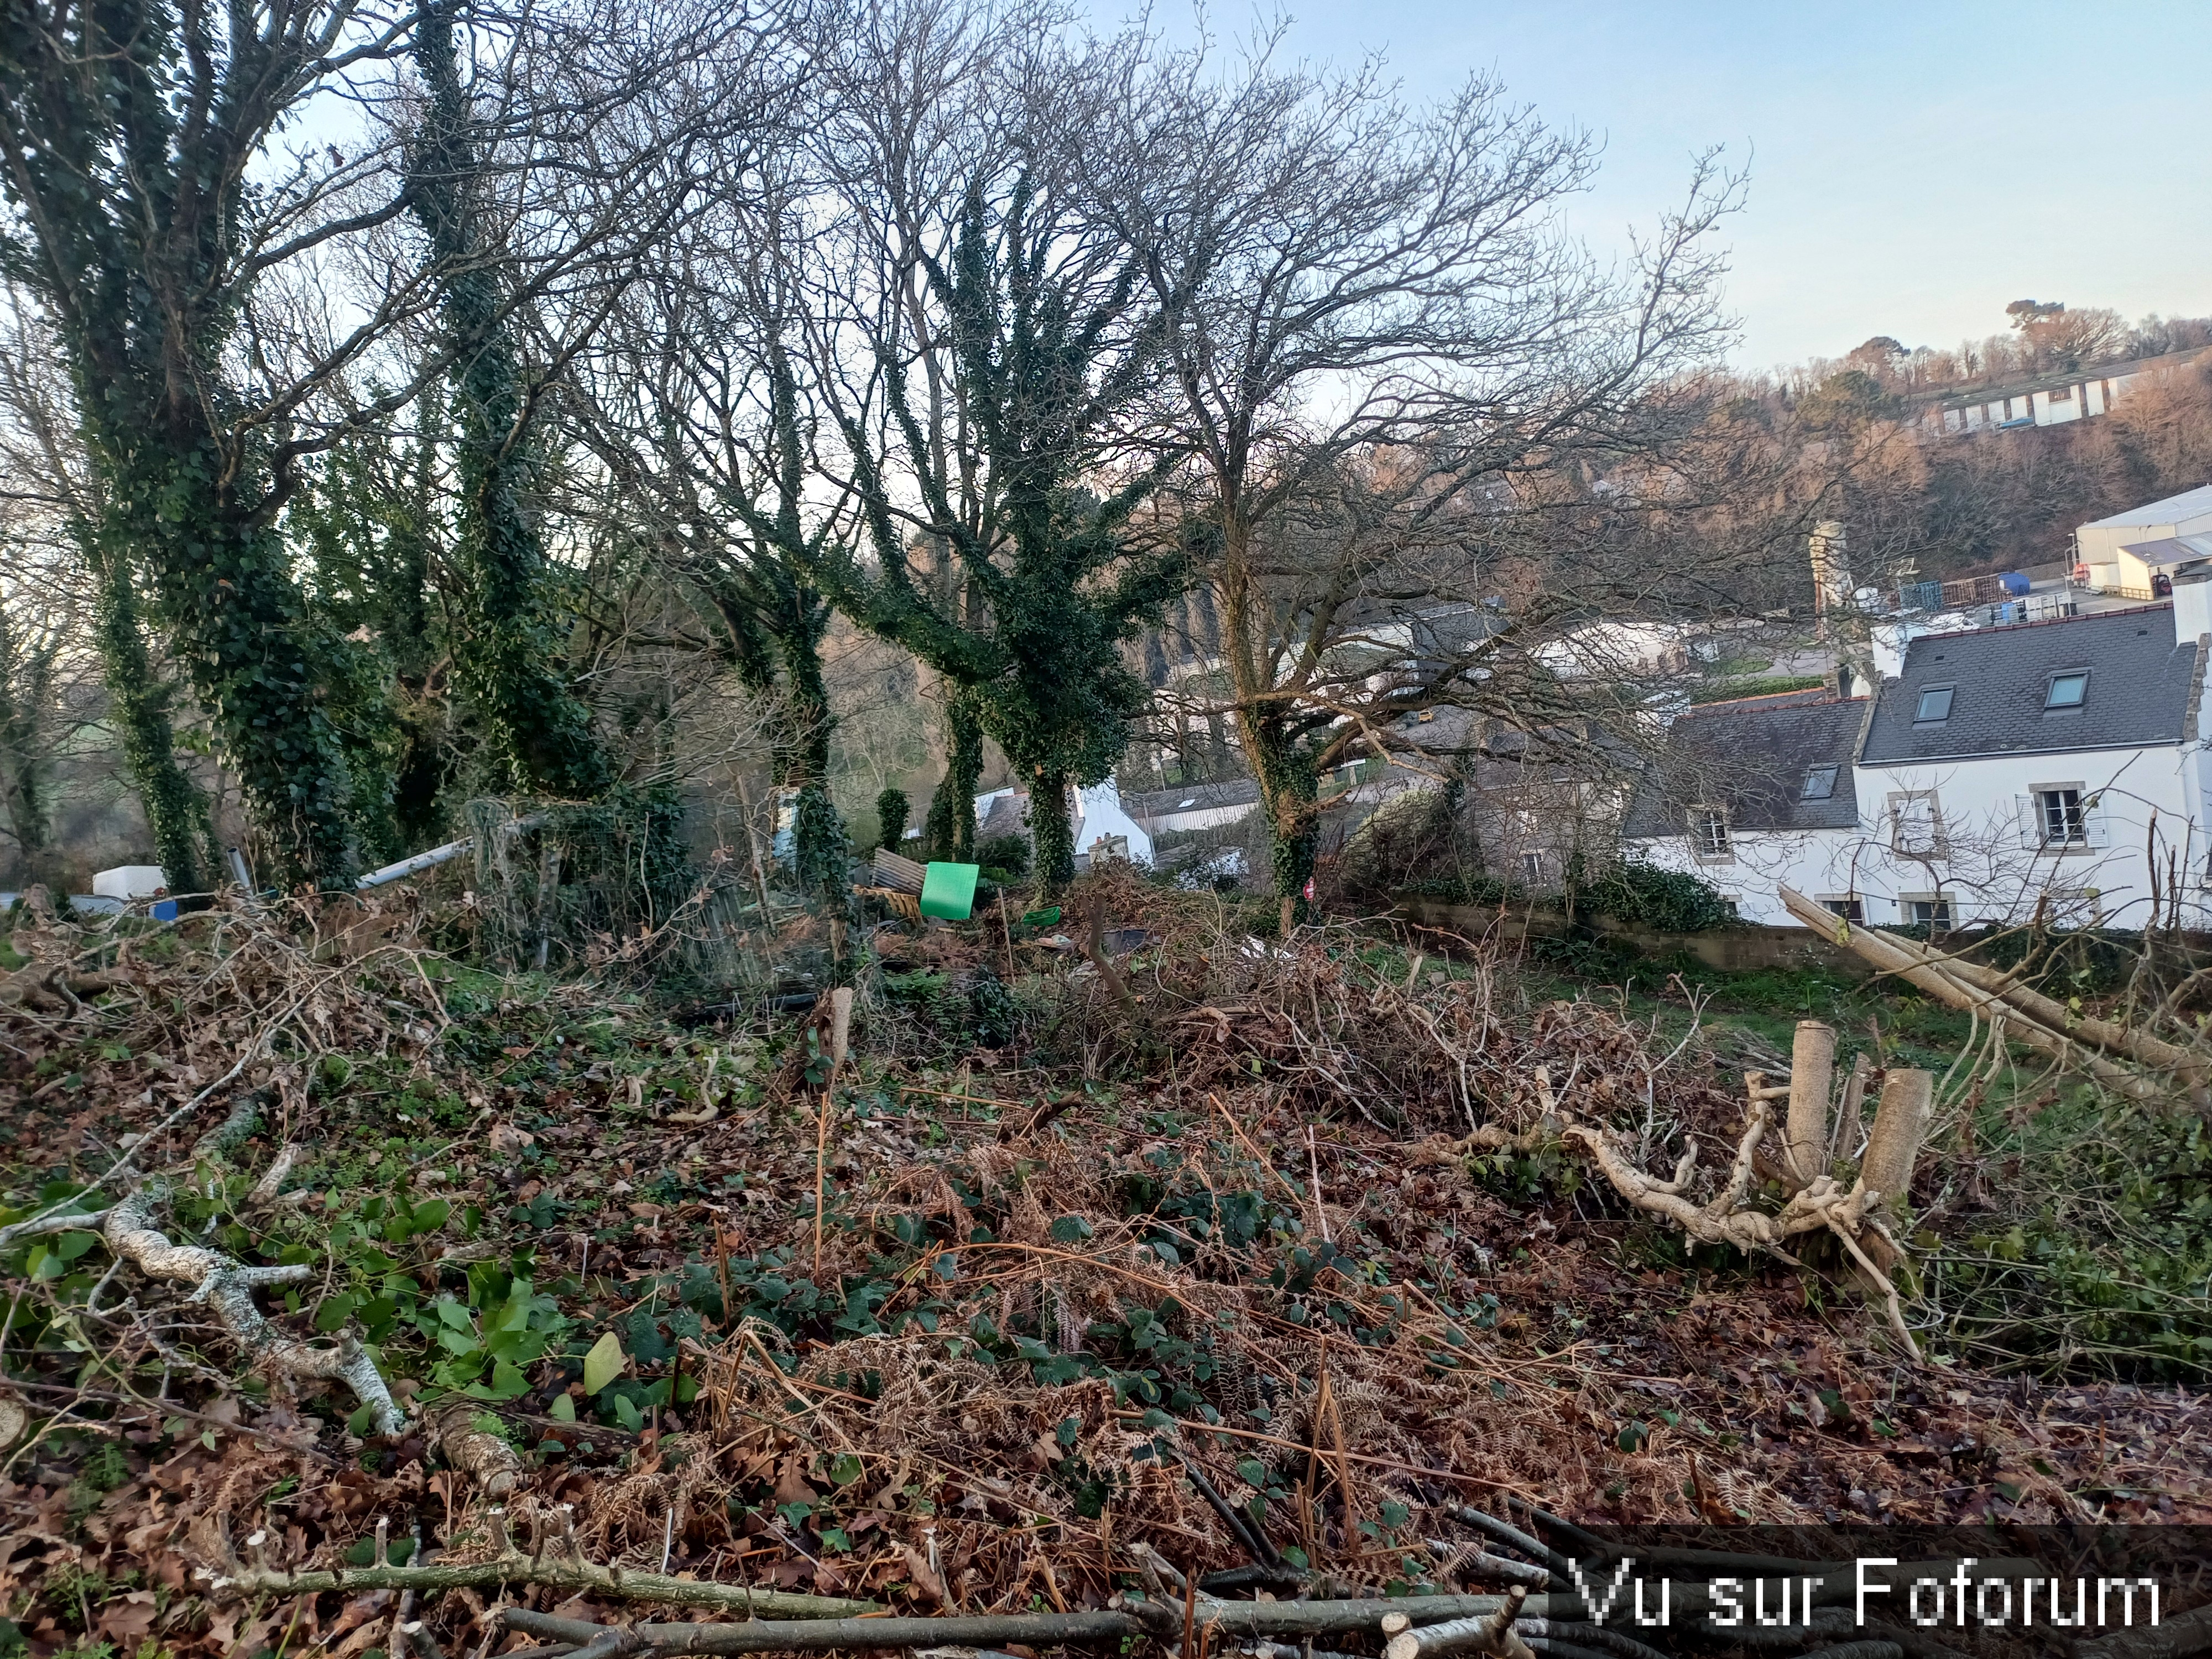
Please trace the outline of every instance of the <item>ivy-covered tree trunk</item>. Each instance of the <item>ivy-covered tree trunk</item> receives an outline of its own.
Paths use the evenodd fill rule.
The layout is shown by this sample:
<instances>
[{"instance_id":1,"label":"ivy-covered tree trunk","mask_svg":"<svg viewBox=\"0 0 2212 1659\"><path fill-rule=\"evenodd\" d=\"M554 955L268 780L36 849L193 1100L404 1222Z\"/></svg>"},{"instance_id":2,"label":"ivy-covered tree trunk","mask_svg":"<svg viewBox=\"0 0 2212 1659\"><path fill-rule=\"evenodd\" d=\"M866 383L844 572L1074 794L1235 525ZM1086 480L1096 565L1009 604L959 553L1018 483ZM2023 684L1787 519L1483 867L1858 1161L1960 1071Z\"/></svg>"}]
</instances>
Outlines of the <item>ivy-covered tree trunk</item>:
<instances>
[{"instance_id":1,"label":"ivy-covered tree trunk","mask_svg":"<svg viewBox=\"0 0 2212 1659\"><path fill-rule=\"evenodd\" d=\"M156 856L173 893L208 891L221 875L208 815L206 797L177 759L169 708L170 688L156 677L141 624L132 574L125 558L97 550L88 530L80 538L100 584L94 627L110 702L109 714L154 841Z\"/></svg>"},{"instance_id":2,"label":"ivy-covered tree trunk","mask_svg":"<svg viewBox=\"0 0 2212 1659\"><path fill-rule=\"evenodd\" d=\"M256 156L329 47L315 29L238 15L228 30L153 0L109 0L94 7L11 9L0 27L0 136L11 159L0 180L12 202L9 273L39 294L68 356L105 546L149 574L156 610L258 823L290 872L329 885L344 884L350 869L348 762L321 696L331 680L331 638L306 601L275 521L289 482L270 429L250 422L226 374L226 359L257 265L242 252L257 190L245 185Z\"/></svg>"},{"instance_id":3,"label":"ivy-covered tree trunk","mask_svg":"<svg viewBox=\"0 0 2212 1659\"><path fill-rule=\"evenodd\" d=\"M514 789L580 799L604 796L615 781L586 708L570 689L550 566L524 501L535 457L520 429L529 414L514 343L501 323L497 276L479 241L472 194L478 173L466 97L459 81L451 0L424 7L416 30L416 60L428 93L428 106L408 163L413 205L431 240L434 265L442 282L445 325L459 353L453 376L460 509L456 555L467 581L463 635L453 642L459 685L483 722L494 762Z\"/></svg>"},{"instance_id":4,"label":"ivy-covered tree trunk","mask_svg":"<svg viewBox=\"0 0 2212 1659\"><path fill-rule=\"evenodd\" d=\"M909 800L904 791L894 786L890 786L879 792L876 802L878 831L878 840L880 846L896 853L902 843L909 810Z\"/></svg>"},{"instance_id":5,"label":"ivy-covered tree trunk","mask_svg":"<svg viewBox=\"0 0 2212 1659\"><path fill-rule=\"evenodd\" d=\"M1272 837L1271 861L1281 936L1287 939L1305 905L1304 889L1315 872L1319 836L1318 773L1305 747L1283 730L1277 721L1247 704L1238 709L1239 727L1258 782Z\"/></svg>"},{"instance_id":6,"label":"ivy-covered tree trunk","mask_svg":"<svg viewBox=\"0 0 2212 1659\"><path fill-rule=\"evenodd\" d=\"M983 738L980 693L971 688L955 685L945 702L945 714L949 738L946 770L933 792L925 823L924 846L931 857L946 861L969 862L974 859L976 835L975 794L983 765Z\"/></svg>"},{"instance_id":7,"label":"ivy-covered tree trunk","mask_svg":"<svg viewBox=\"0 0 2212 1659\"><path fill-rule=\"evenodd\" d=\"M322 694L340 675L327 631L306 603L279 532L249 508L213 441L185 432L109 424L91 446L110 506L102 539L115 538L143 557L153 574L159 608L202 705L208 709L252 817L290 874L326 887L348 887L353 872L351 775L344 744L325 711Z\"/></svg>"},{"instance_id":8,"label":"ivy-covered tree trunk","mask_svg":"<svg viewBox=\"0 0 2212 1659\"><path fill-rule=\"evenodd\" d=\"M51 700L53 649L50 644L28 642L21 637L5 605L0 605L0 798L3 798L18 848L27 866L35 863L47 849L50 838L49 806L46 785L48 763L46 711Z\"/></svg>"},{"instance_id":9,"label":"ivy-covered tree trunk","mask_svg":"<svg viewBox=\"0 0 2212 1659\"><path fill-rule=\"evenodd\" d=\"M1069 774L1060 768L1038 768L1032 778L1029 816L1041 889L1048 895L1057 895L1073 880L1075 847L1067 800Z\"/></svg>"},{"instance_id":10,"label":"ivy-covered tree trunk","mask_svg":"<svg viewBox=\"0 0 2212 1659\"><path fill-rule=\"evenodd\" d=\"M818 643L828 613L817 595L802 588L797 596L801 614L778 634L777 643L783 659L785 716L789 725L775 754L779 785L798 790L793 830L795 872L803 889L820 899L831 922L833 983L850 984L855 969L849 933L854 916L850 873L851 849L848 831L830 796L828 776L834 722L822 670Z\"/></svg>"},{"instance_id":11,"label":"ivy-covered tree trunk","mask_svg":"<svg viewBox=\"0 0 2212 1659\"><path fill-rule=\"evenodd\" d=\"M439 839L443 825L442 793L448 768L447 712L443 696L432 695L428 679L433 655L429 602L430 561L434 514L433 473L438 433L442 422L441 400L426 392L420 403L414 466L409 490L394 508L388 540L391 564L387 650L396 666L403 747L392 784L392 816L402 840L413 848L427 848Z\"/></svg>"}]
</instances>

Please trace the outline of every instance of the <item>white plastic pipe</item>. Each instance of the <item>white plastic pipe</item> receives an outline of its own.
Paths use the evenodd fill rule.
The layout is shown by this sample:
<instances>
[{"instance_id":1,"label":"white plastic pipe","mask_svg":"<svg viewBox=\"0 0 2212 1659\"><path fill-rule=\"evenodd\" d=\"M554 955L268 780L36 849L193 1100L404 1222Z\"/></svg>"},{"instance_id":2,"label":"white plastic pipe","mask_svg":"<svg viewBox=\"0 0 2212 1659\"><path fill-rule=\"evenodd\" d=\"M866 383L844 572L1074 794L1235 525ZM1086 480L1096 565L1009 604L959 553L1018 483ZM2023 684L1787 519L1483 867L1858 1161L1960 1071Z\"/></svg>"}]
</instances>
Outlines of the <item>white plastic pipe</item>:
<instances>
[{"instance_id":1,"label":"white plastic pipe","mask_svg":"<svg viewBox=\"0 0 2212 1659\"><path fill-rule=\"evenodd\" d=\"M411 876L450 860L471 848L474 838L466 837L412 856L360 877L356 884L358 890L368 890Z\"/></svg>"}]
</instances>

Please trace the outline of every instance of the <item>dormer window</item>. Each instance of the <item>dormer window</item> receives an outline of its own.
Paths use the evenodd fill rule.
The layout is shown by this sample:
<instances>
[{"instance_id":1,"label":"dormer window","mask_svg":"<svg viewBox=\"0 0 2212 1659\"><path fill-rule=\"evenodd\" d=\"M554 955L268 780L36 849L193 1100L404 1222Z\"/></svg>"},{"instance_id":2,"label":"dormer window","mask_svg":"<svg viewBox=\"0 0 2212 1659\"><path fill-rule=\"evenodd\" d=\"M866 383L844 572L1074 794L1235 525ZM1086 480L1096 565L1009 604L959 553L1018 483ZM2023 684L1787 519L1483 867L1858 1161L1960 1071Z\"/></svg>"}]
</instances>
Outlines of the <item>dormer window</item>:
<instances>
[{"instance_id":1,"label":"dormer window","mask_svg":"<svg viewBox=\"0 0 2212 1659\"><path fill-rule=\"evenodd\" d=\"M2073 671L2053 675L2049 682L2045 706L2046 710L2074 709L2083 707L2089 675L2087 671Z\"/></svg>"},{"instance_id":2,"label":"dormer window","mask_svg":"<svg viewBox=\"0 0 2212 1659\"><path fill-rule=\"evenodd\" d=\"M1951 710L1955 688L1950 685L1923 687L1918 694L1914 719L1915 724L1933 724L1946 721Z\"/></svg>"},{"instance_id":3,"label":"dormer window","mask_svg":"<svg viewBox=\"0 0 2212 1659\"><path fill-rule=\"evenodd\" d=\"M1800 799L1806 801L1826 800L1832 797L1839 768L1835 765L1817 765L1808 769L1804 775Z\"/></svg>"}]
</instances>

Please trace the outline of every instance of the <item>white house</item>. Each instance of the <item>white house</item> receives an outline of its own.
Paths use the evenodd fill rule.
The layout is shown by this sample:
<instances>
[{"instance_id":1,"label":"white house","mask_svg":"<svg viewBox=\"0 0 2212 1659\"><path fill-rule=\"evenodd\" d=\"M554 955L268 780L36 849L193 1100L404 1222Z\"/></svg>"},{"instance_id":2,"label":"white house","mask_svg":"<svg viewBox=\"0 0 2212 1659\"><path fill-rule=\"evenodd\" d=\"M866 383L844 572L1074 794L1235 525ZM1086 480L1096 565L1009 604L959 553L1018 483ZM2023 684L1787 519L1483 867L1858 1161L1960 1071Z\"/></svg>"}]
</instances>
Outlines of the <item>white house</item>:
<instances>
[{"instance_id":1,"label":"white house","mask_svg":"<svg viewBox=\"0 0 2212 1659\"><path fill-rule=\"evenodd\" d=\"M1098 785L1069 791L1069 812L1079 868L1085 868L1093 850L1149 867L1155 859L1150 827L1133 817L1121 799L1113 775ZM1029 837L1028 793L1009 786L975 797L978 843L1008 834Z\"/></svg>"},{"instance_id":2,"label":"white house","mask_svg":"<svg viewBox=\"0 0 2212 1659\"><path fill-rule=\"evenodd\" d=\"M1847 914L1855 889L1850 873L1863 833L1854 760L1872 703L1866 698L1843 699L1824 691L1804 691L1694 707L1678 717L1670 728L1666 761L1644 780L1623 821L1622 837L1639 856L1661 866L1694 872L1730 897L1747 921L1795 926L1776 894L1785 883Z\"/></svg>"},{"instance_id":3,"label":"white house","mask_svg":"<svg viewBox=\"0 0 2212 1659\"><path fill-rule=\"evenodd\" d=\"M2206 826L2212 822L2212 771L2202 738L2206 658L2212 650L2212 562L2175 573L2174 602L2046 623L1914 638L1870 702L1793 705L1780 698L1696 711L1670 732L1670 761L1641 789L1627 829L1644 856L1668 867L1693 870L1735 896L1747 920L1785 923L1772 893L1784 881L1842 913L1875 922L2021 922L2043 906L2053 920L2141 927L2177 908L2185 926L2212 923ZM1856 744L1838 748L1852 707L1861 711Z\"/></svg>"},{"instance_id":4,"label":"white house","mask_svg":"<svg viewBox=\"0 0 2212 1659\"><path fill-rule=\"evenodd\" d=\"M2075 533L2076 559L2087 569L2087 583L2094 591L2153 599L2154 577L2171 576L2180 565L2212 556L2212 485L2208 485L2080 526Z\"/></svg>"}]
</instances>

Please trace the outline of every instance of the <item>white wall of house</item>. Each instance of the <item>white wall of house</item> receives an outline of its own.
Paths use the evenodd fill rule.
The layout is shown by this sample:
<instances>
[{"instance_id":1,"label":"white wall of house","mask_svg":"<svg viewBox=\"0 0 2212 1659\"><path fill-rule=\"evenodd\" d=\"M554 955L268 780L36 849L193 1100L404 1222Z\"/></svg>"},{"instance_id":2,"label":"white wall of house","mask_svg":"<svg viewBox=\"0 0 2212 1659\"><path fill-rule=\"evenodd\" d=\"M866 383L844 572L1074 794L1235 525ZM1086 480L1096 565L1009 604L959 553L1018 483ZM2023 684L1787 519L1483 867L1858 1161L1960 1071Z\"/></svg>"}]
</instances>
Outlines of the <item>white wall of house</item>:
<instances>
[{"instance_id":1,"label":"white wall of house","mask_svg":"<svg viewBox=\"0 0 2212 1659\"><path fill-rule=\"evenodd\" d=\"M2185 884L2185 913L2202 920L2208 896L2201 882L2207 852L2200 751L2179 744L2148 748L1994 757L1929 764L1861 766L1856 778L1866 842L1878 854L1862 864L1894 904L1900 896L1940 890L1951 893L1954 920L2025 921L2046 893L2069 918L2140 928L2152 920L2151 849L2155 846L2161 866L2157 888L2164 891L2166 860L2171 854ZM1896 856L1893 803L1914 793L1933 793L1941 824L1941 858L1930 863ZM2084 804L2086 844L2047 845L2039 815L2039 798L2063 788L2076 790Z\"/></svg>"},{"instance_id":2,"label":"white wall of house","mask_svg":"<svg viewBox=\"0 0 2212 1659\"><path fill-rule=\"evenodd\" d=\"M1105 848L1140 866L1149 866L1153 861L1154 849L1151 835L1122 809L1116 779L1110 774L1103 782L1077 791L1073 825L1077 854L1087 857L1103 843Z\"/></svg>"},{"instance_id":3,"label":"white wall of house","mask_svg":"<svg viewBox=\"0 0 2212 1659\"><path fill-rule=\"evenodd\" d=\"M1659 867L1696 874L1732 900L1741 921L1771 926L1798 926L1777 896L1783 884L1821 899L1850 892L1851 851L1864 839L1857 831L1847 830L1739 833L1733 836L1729 856L1724 859L1704 859L1692 851L1686 828L1684 833L1666 837L1632 840L1629 844L1643 859ZM1867 921L1882 920L1869 912Z\"/></svg>"},{"instance_id":4,"label":"white wall of house","mask_svg":"<svg viewBox=\"0 0 2212 1659\"><path fill-rule=\"evenodd\" d=\"M2212 892L2205 886L2212 809L2212 758L2196 744L1857 768L1858 830L1735 833L1727 860L1699 858L1684 834L1636 843L1644 856L1660 866L1696 873L1733 898L1744 921L1796 926L1775 895L1783 884L1820 900L1856 895L1869 923L1911 921L1912 902L1945 896L1954 922L2027 921L2046 893L2057 919L2140 928L2152 920L2151 848L2157 848L2160 893L2164 894L2169 854L2182 882L2184 925L2212 927ZM2083 844L2045 845L2037 802L2045 791L2077 790L2085 805ZM1896 811L1899 801L1931 795L1940 832L1931 860L1899 856Z\"/></svg>"}]
</instances>

